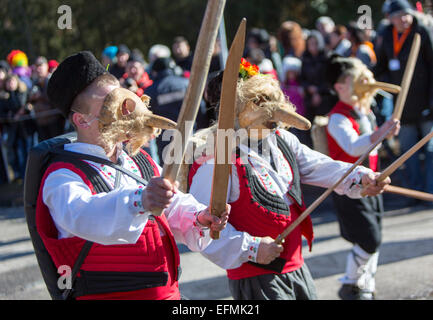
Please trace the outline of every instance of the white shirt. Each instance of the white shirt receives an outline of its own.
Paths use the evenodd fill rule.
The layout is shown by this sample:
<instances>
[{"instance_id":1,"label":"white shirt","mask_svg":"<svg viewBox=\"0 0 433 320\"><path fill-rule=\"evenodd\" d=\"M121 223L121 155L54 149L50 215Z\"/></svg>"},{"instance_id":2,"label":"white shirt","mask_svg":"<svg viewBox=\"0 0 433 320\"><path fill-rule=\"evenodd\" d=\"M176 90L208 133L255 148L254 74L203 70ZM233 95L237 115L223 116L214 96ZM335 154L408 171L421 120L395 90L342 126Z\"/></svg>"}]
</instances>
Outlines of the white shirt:
<instances>
[{"instance_id":1,"label":"white shirt","mask_svg":"<svg viewBox=\"0 0 433 320\"><path fill-rule=\"evenodd\" d=\"M132 244L136 242L141 234L149 218L150 212L145 212L141 204L141 194L145 187L125 174L121 174L120 187L107 193L92 194L89 188L77 174L68 169L59 169L49 174L43 188L43 200L49 209L59 235L59 239L77 236L81 238L105 245L122 244ZM195 224L196 217L195 213L204 210L206 206L197 202L191 195L180 192L174 195L172 204L163 212L166 216L171 230L176 240L186 245L193 251L200 251L211 242L208 230L203 230ZM95 145L80 143L72 143L64 146L65 150L96 156L101 158L108 159L103 148ZM90 164L109 185L114 186L116 170L114 168L90 161L85 161ZM122 167L140 176L140 172L135 163L123 150L119 156L122 161ZM157 169L161 172L159 165Z\"/></svg>"},{"instance_id":2,"label":"white shirt","mask_svg":"<svg viewBox=\"0 0 433 320\"><path fill-rule=\"evenodd\" d=\"M327 156L315 151L300 143L297 137L291 133L284 130L279 130L281 136L295 155L301 178L301 183L326 188L333 186L348 170L353 164L333 160ZM260 238L252 236L245 232L237 231L230 223L221 233L220 239L211 243L202 253L206 257L224 269L234 269L249 261L255 261ZM263 186L270 192L283 198L287 205L292 205L291 200L286 195L293 178L288 164L278 147L275 133L264 139L264 145L268 145L277 171L271 165L269 159L260 156L245 145L240 146L241 150L248 150L248 159L253 169L254 174L258 176ZM189 193L202 203L209 205L213 173L214 160L210 159L199 168L193 178ZM364 167L357 167L334 191L341 195L345 194L352 198L361 198L361 188L359 184L361 176L372 171ZM239 181L235 165L233 164L229 181L228 204L236 201L239 197Z\"/></svg>"},{"instance_id":3,"label":"white shirt","mask_svg":"<svg viewBox=\"0 0 433 320\"><path fill-rule=\"evenodd\" d=\"M355 107L354 110L359 116L360 126L364 128L365 132L361 136L356 132L350 120L346 116L337 113L333 114L329 117L328 128L329 133L343 150L352 157L360 157L369 149L372 144L370 138L373 132L370 121L367 116ZM373 155L377 155L378 150L380 145L369 154Z\"/></svg>"}]
</instances>

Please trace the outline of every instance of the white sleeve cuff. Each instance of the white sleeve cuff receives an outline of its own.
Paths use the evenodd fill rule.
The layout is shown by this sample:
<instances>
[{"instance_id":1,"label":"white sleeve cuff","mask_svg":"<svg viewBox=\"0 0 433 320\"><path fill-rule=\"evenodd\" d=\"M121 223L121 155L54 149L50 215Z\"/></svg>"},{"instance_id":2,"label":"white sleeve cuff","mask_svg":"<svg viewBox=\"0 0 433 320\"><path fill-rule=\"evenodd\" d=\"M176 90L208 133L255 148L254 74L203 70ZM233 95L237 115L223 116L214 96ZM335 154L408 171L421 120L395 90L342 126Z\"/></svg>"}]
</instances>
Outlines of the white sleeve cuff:
<instances>
[{"instance_id":1,"label":"white sleeve cuff","mask_svg":"<svg viewBox=\"0 0 433 320\"><path fill-rule=\"evenodd\" d=\"M144 190L144 188L143 186L139 186L136 191L131 192L130 199L129 203L130 203L131 208L131 212L135 212L138 214L142 214L146 213L146 212L143 207L142 200L142 194Z\"/></svg>"},{"instance_id":2,"label":"white sleeve cuff","mask_svg":"<svg viewBox=\"0 0 433 320\"><path fill-rule=\"evenodd\" d=\"M261 238L259 237L251 236L251 238L248 247L248 252L247 250L248 256L248 261L255 262L257 262L257 256L258 250L261 240Z\"/></svg>"}]
</instances>

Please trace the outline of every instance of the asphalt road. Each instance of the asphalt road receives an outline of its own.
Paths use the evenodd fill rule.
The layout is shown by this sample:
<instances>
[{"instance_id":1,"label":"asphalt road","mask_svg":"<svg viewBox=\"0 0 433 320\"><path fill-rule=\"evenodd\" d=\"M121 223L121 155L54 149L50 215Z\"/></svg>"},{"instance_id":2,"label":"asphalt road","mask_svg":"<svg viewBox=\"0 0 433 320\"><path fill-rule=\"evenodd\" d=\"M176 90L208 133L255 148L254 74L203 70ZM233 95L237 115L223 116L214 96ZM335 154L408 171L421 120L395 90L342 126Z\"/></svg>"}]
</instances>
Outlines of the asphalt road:
<instances>
[{"instance_id":1,"label":"asphalt road","mask_svg":"<svg viewBox=\"0 0 433 320\"><path fill-rule=\"evenodd\" d=\"M433 209L427 209L422 206L407 208L402 208L398 200L390 198L387 202L391 204L384 219L384 237L380 252L378 273L376 277L378 298L383 300L412 299L421 299L433 300ZM24 217L23 207L0 207L0 300L37 300L50 299L38 267ZM312 253L304 246L304 257L312 273L317 289L319 300L338 300L337 293L339 286L338 278L344 273L346 255L351 246L339 236L338 224L332 211L332 204L327 200L312 215L315 231L315 240ZM183 272L180 282L180 287L183 294L191 299L198 300L208 299L213 300L232 300L228 289L225 271L205 259L201 254L188 251L184 246L180 245Z\"/></svg>"}]
</instances>

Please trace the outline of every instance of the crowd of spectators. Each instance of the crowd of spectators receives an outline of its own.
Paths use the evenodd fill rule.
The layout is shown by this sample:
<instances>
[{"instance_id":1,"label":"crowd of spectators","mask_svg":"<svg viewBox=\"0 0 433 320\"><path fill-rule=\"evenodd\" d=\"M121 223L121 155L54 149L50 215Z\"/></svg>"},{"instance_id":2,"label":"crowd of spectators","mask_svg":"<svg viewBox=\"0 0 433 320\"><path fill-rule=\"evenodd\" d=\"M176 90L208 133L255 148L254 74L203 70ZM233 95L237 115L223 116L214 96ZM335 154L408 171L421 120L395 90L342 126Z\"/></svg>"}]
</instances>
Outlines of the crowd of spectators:
<instances>
[{"instance_id":1,"label":"crowd of spectators","mask_svg":"<svg viewBox=\"0 0 433 320\"><path fill-rule=\"evenodd\" d=\"M408 96L408 105L416 112L406 112L402 120L402 149L408 148L423 133L431 130L433 123L433 56L431 15L425 14L419 6L415 8L406 0L385 0L383 7L383 20L372 30L360 28L356 22L350 22L345 25L336 24L330 17L319 17L314 29L306 29L294 21L284 21L278 29L271 32L262 28L250 28L246 37L244 57L250 62L259 66L261 72L269 75L280 81L282 89L296 107L298 112L313 122L316 117L326 115L337 102L337 98L332 89L326 82L326 66L328 58L334 54L349 57L357 57L373 71L377 80L389 82L400 85L410 45L402 43L400 52L393 51L393 37L402 40L410 32L419 32L422 37L422 47L412 87ZM24 178L25 162L29 148L38 142L61 134L70 130L70 126L50 104L46 95L47 81L57 65L57 61L38 56L30 66L24 52L15 49L0 64L0 122L2 138L2 183ZM101 61L110 73L117 77L122 85L140 96L145 94L151 97L152 112L176 121L187 89L194 53L187 39L182 36L176 36L170 47L163 44L153 44L146 57L139 49L130 49L125 44L107 46L100 55ZM391 116L395 97L380 91L373 108L380 124ZM194 129L206 128L214 122L217 116L214 108L204 96ZM224 68L221 57L222 44L217 39L209 72L210 78ZM168 143L160 138L147 146L153 157L162 165L162 150ZM302 143L312 146L310 132L295 131ZM411 168L415 177L419 176L416 166L420 164L414 163ZM433 162L433 157L427 151L426 160ZM429 191L433 193L433 178ZM395 64L398 59L401 66L397 68ZM412 186L420 182L414 180ZM429 152L433 154L433 145Z\"/></svg>"},{"instance_id":2,"label":"crowd of spectators","mask_svg":"<svg viewBox=\"0 0 433 320\"><path fill-rule=\"evenodd\" d=\"M12 50L7 56L5 60L0 61L0 118L1 140L1 159L0 182L11 182L16 180L21 181L24 177L28 151L35 144L46 139L62 134L67 128L64 119L58 111L51 106L47 98L46 89L49 77L58 65L57 60L48 60L42 56L37 57L32 65L29 65L27 56L22 50Z\"/></svg>"}]
</instances>

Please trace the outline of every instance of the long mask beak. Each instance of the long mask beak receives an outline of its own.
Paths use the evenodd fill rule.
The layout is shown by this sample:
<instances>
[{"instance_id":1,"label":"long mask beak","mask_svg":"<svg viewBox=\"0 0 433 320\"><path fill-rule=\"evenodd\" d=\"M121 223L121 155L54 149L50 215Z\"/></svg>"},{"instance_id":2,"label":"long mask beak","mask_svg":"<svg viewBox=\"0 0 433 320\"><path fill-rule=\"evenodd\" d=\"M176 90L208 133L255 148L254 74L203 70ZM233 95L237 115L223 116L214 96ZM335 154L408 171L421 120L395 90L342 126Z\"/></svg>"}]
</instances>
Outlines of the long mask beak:
<instances>
[{"instance_id":1,"label":"long mask beak","mask_svg":"<svg viewBox=\"0 0 433 320\"><path fill-rule=\"evenodd\" d=\"M374 82L376 83L366 84L359 84L355 90L361 93L362 93L379 89L395 94L396 94L400 93L401 89L401 87L397 85L387 83L383 82Z\"/></svg>"},{"instance_id":2,"label":"long mask beak","mask_svg":"<svg viewBox=\"0 0 433 320\"><path fill-rule=\"evenodd\" d=\"M171 129L175 129L177 125L177 123L171 120L160 116L155 115L151 114L153 115L149 115L149 119L146 123L147 126L158 128L165 130Z\"/></svg>"},{"instance_id":3,"label":"long mask beak","mask_svg":"<svg viewBox=\"0 0 433 320\"><path fill-rule=\"evenodd\" d=\"M289 126L294 127L300 130L304 130L305 131L310 129L311 128L311 124L309 120L300 115L293 111L290 111L285 109L279 108L273 112L273 116L271 120L277 122L281 122L288 125Z\"/></svg>"}]
</instances>

